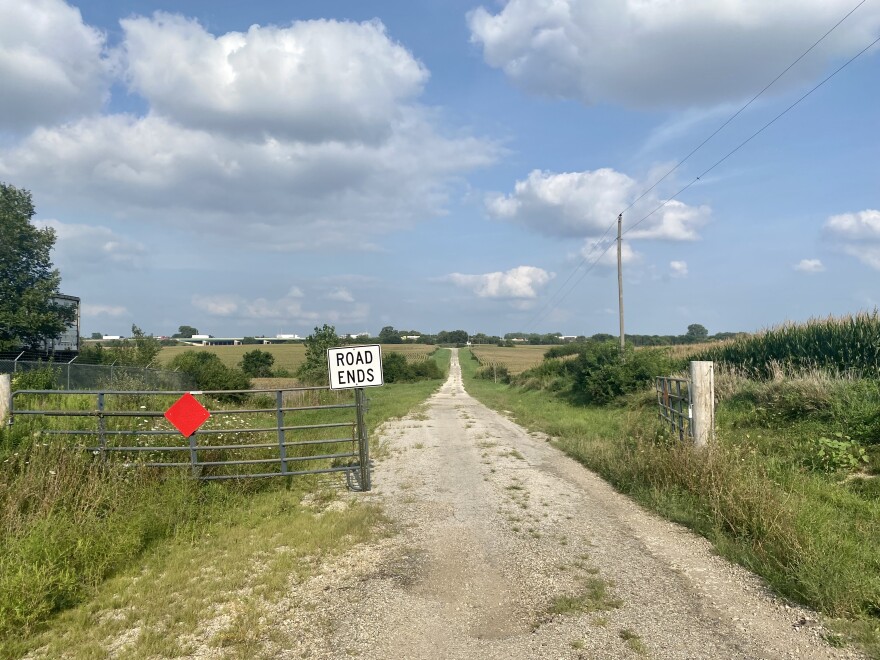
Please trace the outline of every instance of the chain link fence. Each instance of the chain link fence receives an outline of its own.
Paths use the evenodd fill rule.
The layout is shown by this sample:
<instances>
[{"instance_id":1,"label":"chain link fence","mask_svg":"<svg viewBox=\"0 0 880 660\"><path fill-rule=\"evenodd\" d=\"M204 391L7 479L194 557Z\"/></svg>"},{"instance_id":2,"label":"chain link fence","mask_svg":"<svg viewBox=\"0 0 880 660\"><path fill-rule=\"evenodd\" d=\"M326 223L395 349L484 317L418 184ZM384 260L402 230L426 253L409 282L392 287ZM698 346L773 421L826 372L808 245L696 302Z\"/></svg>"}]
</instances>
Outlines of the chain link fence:
<instances>
[{"instance_id":1,"label":"chain link fence","mask_svg":"<svg viewBox=\"0 0 880 660\"><path fill-rule=\"evenodd\" d=\"M179 372L128 366L82 364L74 362L61 363L49 361L10 360L0 359L0 373L14 374L51 367L55 374L56 387L69 390L118 389L188 390L196 386L187 375Z\"/></svg>"}]
</instances>

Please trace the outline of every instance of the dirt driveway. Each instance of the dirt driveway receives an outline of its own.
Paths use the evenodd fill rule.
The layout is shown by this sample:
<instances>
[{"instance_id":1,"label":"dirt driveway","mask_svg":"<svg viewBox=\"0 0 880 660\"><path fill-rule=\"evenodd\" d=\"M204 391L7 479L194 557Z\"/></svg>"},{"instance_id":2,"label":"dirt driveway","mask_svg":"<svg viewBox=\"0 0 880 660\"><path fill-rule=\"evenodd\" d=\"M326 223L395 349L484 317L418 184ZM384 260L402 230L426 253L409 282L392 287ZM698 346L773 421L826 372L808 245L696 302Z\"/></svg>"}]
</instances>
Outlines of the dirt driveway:
<instances>
[{"instance_id":1,"label":"dirt driveway","mask_svg":"<svg viewBox=\"0 0 880 660\"><path fill-rule=\"evenodd\" d=\"M380 500L399 532L377 544L361 548L303 585L308 611L303 620L290 623L316 632L300 637L290 657L451 659L456 658L853 658L856 653L827 646L814 614L773 598L757 578L713 555L706 541L646 512L549 444L471 398L463 388L457 354L453 355L449 379L419 412L381 429L391 454L376 463L373 494L363 496Z\"/></svg>"}]
</instances>

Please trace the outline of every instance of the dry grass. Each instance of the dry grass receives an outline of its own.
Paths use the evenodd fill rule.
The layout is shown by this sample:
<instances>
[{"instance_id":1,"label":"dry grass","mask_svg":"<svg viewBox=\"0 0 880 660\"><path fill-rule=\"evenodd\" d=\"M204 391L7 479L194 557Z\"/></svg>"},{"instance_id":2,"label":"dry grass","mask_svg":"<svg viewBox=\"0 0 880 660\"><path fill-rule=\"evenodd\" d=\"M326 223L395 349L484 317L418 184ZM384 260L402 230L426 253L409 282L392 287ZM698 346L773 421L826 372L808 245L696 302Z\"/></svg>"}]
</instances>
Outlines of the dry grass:
<instances>
[{"instance_id":1,"label":"dry grass","mask_svg":"<svg viewBox=\"0 0 880 660\"><path fill-rule=\"evenodd\" d=\"M543 362L544 353L551 347L546 345L530 345L510 347L500 347L496 345L475 345L470 349L482 366L490 366L494 363L499 366L505 366L512 376L537 366Z\"/></svg>"}]
</instances>

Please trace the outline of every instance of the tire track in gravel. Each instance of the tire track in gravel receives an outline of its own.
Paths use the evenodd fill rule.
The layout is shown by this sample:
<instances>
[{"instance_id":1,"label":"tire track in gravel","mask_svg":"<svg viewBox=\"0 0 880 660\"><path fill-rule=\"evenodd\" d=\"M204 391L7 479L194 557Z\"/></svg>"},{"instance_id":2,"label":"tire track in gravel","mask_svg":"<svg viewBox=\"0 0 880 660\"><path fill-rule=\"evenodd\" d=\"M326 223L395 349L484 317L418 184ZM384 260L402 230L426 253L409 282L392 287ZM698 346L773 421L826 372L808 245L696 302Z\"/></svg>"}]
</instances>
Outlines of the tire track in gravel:
<instances>
[{"instance_id":1,"label":"tire track in gravel","mask_svg":"<svg viewBox=\"0 0 880 660\"><path fill-rule=\"evenodd\" d=\"M479 403L464 391L457 353L453 351L449 379L419 413L385 425L380 433L391 454L376 465L373 492L363 497L380 499L398 534L360 550L307 587L322 636L308 641L309 657L440 659L473 658L861 658L852 650L831 648L821 637L823 630L812 613L774 598L758 578L714 555L704 539L648 513L548 443Z\"/></svg>"}]
</instances>

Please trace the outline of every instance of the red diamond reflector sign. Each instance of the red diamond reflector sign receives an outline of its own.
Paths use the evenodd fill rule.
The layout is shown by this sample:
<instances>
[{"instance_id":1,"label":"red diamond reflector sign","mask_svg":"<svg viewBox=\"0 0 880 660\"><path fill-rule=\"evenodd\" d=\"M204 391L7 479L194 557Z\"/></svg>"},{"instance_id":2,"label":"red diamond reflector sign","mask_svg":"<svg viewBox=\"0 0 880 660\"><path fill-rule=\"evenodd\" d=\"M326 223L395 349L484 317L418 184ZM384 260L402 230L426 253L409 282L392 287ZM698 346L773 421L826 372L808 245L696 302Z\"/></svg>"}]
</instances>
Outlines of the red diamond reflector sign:
<instances>
[{"instance_id":1,"label":"red diamond reflector sign","mask_svg":"<svg viewBox=\"0 0 880 660\"><path fill-rule=\"evenodd\" d=\"M164 414L165 418L176 428L180 431L183 436L189 438L210 416L209 411L190 393L185 393L181 398L170 407Z\"/></svg>"}]
</instances>

